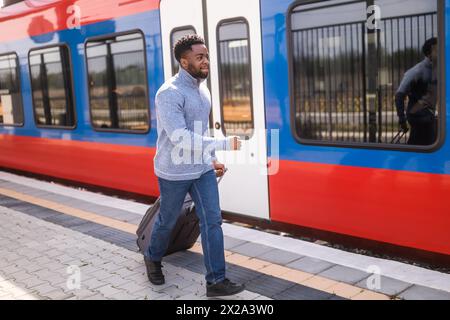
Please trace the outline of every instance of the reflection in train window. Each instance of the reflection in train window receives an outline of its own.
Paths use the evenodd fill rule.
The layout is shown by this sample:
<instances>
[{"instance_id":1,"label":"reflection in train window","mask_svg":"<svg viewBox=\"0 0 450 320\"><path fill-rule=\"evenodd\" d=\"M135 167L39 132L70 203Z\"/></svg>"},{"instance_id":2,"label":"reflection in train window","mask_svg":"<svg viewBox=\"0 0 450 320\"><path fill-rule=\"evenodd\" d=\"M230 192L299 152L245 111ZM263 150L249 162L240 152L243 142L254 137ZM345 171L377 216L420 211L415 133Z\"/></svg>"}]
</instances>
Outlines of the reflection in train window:
<instances>
[{"instance_id":1,"label":"reflection in train window","mask_svg":"<svg viewBox=\"0 0 450 320\"><path fill-rule=\"evenodd\" d=\"M92 124L96 129L147 132L149 128L149 111L147 99L147 88L145 50L144 40L141 33L133 33L131 34L117 35L107 38L89 40L86 44L86 49L91 117Z\"/></svg>"},{"instance_id":2,"label":"reflection in train window","mask_svg":"<svg viewBox=\"0 0 450 320\"><path fill-rule=\"evenodd\" d=\"M439 118L438 69L438 32L437 1L412 0L408 1L390 0L351 1L337 0L326 4L322 2L298 6L290 13L291 38L293 122L297 136L304 141L368 143L423 145L433 145L437 138ZM374 4L380 7L382 15L377 25L366 18L367 7ZM423 52L425 43L426 50L427 58Z\"/></svg>"},{"instance_id":3,"label":"reflection in train window","mask_svg":"<svg viewBox=\"0 0 450 320\"><path fill-rule=\"evenodd\" d=\"M18 59L16 54L8 54L0 56L0 125L23 125L23 112L19 81L19 68Z\"/></svg>"},{"instance_id":4,"label":"reflection in train window","mask_svg":"<svg viewBox=\"0 0 450 320\"><path fill-rule=\"evenodd\" d=\"M64 45L60 45L43 49L31 50L29 54L29 61L30 67L31 83L36 126L69 127L75 127L75 121L72 88L72 81L68 47Z\"/></svg>"},{"instance_id":5,"label":"reflection in train window","mask_svg":"<svg viewBox=\"0 0 450 320\"><path fill-rule=\"evenodd\" d=\"M249 137L253 135L254 124L253 119L251 67L248 23L244 20L240 19L231 21L223 22L218 25L218 60L221 101L222 125L223 132L227 136L234 136Z\"/></svg>"},{"instance_id":6,"label":"reflection in train window","mask_svg":"<svg viewBox=\"0 0 450 320\"><path fill-rule=\"evenodd\" d=\"M179 70L179 64L175 57L174 52L173 54L173 49L176 43L184 36L192 34L196 34L195 28L191 27L181 27L174 29L171 33L171 47L172 51L171 55L172 67L172 75L175 75Z\"/></svg>"}]
</instances>

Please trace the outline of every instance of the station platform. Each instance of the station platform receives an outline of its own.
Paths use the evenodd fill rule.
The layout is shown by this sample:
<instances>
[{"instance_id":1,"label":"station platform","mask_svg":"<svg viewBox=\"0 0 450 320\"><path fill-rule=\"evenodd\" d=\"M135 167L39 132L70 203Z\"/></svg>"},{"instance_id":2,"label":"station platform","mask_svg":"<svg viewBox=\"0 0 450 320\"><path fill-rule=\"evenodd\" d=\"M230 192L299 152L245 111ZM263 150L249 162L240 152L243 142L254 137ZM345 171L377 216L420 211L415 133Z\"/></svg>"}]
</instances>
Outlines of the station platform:
<instances>
[{"instance_id":1,"label":"station platform","mask_svg":"<svg viewBox=\"0 0 450 320\"><path fill-rule=\"evenodd\" d=\"M135 231L148 205L42 181L0 171L0 300L96 299L155 300L165 299L201 300L206 298L202 249L199 241L189 250L166 256L163 261L166 284L154 287L147 279L142 255L137 252ZM228 277L233 281L246 283L246 290L238 295L223 298L229 300L444 300L450 300L450 275L408 264L342 251L321 245L224 222L223 226Z\"/></svg>"}]
</instances>

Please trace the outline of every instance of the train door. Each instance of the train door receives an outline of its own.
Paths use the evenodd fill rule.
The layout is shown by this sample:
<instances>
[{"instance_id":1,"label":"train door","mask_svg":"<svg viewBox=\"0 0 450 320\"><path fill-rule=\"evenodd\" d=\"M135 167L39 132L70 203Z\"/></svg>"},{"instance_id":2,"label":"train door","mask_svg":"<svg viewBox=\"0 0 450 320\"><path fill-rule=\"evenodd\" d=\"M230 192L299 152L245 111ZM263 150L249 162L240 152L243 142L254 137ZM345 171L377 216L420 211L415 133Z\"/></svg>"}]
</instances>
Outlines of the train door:
<instances>
[{"instance_id":1,"label":"train door","mask_svg":"<svg viewBox=\"0 0 450 320\"><path fill-rule=\"evenodd\" d=\"M214 137L238 136L243 139L242 150L235 152L217 152L218 159L228 167L228 173L219 185L222 210L269 220L269 210L267 168L267 151L263 86L260 10L259 0L245 0L245 5L242 5L242 0L161 0L161 21L162 29L165 78L170 78L174 71L171 44L175 41L175 36L190 32L189 27L194 27L198 35L207 36L210 58L210 80L212 99Z\"/></svg>"}]
</instances>

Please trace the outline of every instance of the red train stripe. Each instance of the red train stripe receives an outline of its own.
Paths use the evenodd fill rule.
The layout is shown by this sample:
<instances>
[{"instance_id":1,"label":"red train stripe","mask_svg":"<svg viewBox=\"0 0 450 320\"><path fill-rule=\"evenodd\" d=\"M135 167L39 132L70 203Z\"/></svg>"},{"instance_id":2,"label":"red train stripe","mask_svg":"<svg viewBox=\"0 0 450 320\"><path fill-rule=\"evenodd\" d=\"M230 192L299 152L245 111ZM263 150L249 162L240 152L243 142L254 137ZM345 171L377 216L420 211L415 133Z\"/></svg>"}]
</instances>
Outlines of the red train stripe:
<instances>
[{"instance_id":1,"label":"red train stripe","mask_svg":"<svg viewBox=\"0 0 450 320\"><path fill-rule=\"evenodd\" d=\"M159 193L156 178L153 173L153 159L155 152L153 148L117 145L100 143L50 139L9 135L0 135L0 166L63 178L75 181L142 194L155 196Z\"/></svg>"},{"instance_id":2,"label":"red train stripe","mask_svg":"<svg viewBox=\"0 0 450 320\"><path fill-rule=\"evenodd\" d=\"M66 29L75 22L74 18L74 11L68 10L70 6L75 5L79 7L80 11L80 25L85 25L99 22L115 18L139 13L159 8L159 0L67 0L63 1L48 1L43 6L42 2L37 2L33 8L30 4L34 1L27 1L5 8L0 11L0 29L9 31L0 33L0 42L3 42L30 37Z\"/></svg>"},{"instance_id":3,"label":"red train stripe","mask_svg":"<svg viewBox=\"0 0 450 320\"><path fill-rule=\"evenodd\" d=\"M399 171L286 161L280 161L279 174L269 177L271 218L275 221L284 222L393 244L445 254L450 254L450 175L444 175Z\"/></svg>"}]
</instances>

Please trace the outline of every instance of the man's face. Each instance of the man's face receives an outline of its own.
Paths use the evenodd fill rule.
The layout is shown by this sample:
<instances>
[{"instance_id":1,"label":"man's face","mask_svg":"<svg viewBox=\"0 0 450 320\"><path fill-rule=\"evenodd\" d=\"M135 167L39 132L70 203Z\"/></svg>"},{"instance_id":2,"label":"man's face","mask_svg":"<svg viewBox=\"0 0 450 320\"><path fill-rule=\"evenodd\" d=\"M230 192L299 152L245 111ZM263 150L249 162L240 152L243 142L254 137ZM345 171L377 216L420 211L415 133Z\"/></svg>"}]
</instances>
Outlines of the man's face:
<instances>
[{"instance_id":1,"label":"man's face","mask_svg":"<svg viewBox=\"0 0 450 320\"><path fill-rule=\"evenodd\" d=\"M209 74L209 55L208 50L204 44L197 44L192 46L192 50L189 50L184 53L180 60L181 66L185 69L194 77L198 79L206 79Z\"/></svg>"},{"instance_id":2,"label":"man's face","mask_svg":"<svg viewBox=\"0 0 450 320\"><path fill-rule=\"evenodd\" d=\"M432 50L430 56L430 60L431 58L432 62L437 63L438 59L438 45L437 44L433 46L432 45Z\"/></svg>"}]
</instances>

